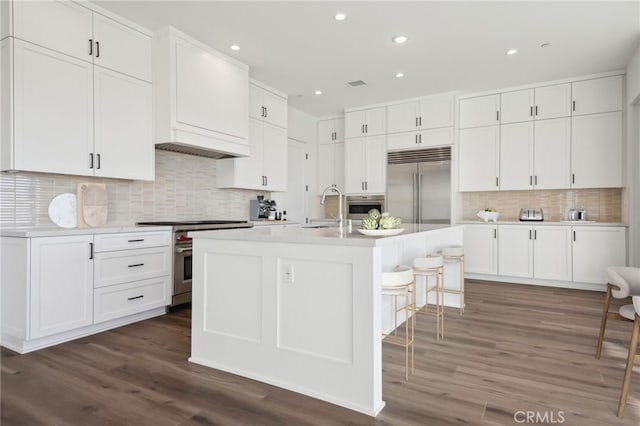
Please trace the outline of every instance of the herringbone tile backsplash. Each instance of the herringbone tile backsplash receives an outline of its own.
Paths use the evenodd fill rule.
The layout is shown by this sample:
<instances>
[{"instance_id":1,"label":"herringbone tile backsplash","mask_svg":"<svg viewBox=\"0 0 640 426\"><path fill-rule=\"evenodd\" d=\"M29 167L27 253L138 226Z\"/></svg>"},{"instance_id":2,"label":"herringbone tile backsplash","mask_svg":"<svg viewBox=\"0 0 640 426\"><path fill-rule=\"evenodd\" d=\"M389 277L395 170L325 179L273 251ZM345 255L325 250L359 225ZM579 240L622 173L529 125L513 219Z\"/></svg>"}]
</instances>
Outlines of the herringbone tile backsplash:
<instances>
[{"instance_id":1,"label":"herringbone tile backsplash","mask_svg":"<svg viewBox=\"0 0 640 426\"><path fill-rule=\"evenodd\" d=\"M107 188L109 203L108 226L129 226L143 220L187 220L210 219L249 220L249 200L254 199L261 192L245 190L216 189L216 161L211 159L164 151L156 151L156 178L154 182L136 181L34 173L9 173L0 174L0 228L22 228L55 227L48 215L48 206L52 199L59 194L67 192L76 193L78 183L88 182L105 183ZM269 198L270 193L264 193L265 198Z\"/></svg>"},{"instance_id":2,"label":"herringbone tile backsplash","mask_svg":"<svg viewBox=\"0 0 640 426\"><path fill-rule=\"evenodd\" d=\"M482 210L486 208L492 208L501 213L499 220L518 220L519 208L543 208L545 221L558 221L567 220L569 208L585 208L587 212L587 219L602 222L621 222L627 218L622 218L623 205L621 188L606 188L604 189L547 190L517 191L502 191L463 193L461 197L462 201L463 220L477 220L476 214L478 210Z\"/></svg>"}]
</instances>

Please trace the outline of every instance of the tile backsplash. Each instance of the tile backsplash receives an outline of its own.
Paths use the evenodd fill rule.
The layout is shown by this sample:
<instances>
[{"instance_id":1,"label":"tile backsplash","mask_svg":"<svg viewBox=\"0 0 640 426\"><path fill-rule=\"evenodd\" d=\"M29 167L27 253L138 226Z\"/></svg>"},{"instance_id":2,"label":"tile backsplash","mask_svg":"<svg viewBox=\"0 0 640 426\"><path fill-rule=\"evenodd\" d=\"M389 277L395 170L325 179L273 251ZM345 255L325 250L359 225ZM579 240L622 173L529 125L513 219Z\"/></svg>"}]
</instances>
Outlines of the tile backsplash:
<instances>
[{"instance_id":1,"label":"tile backsplash","mask_svg":"<svg viewBox=\"0 0 640 426\"><path fill-rule=\"evenodd\" d=\"M212 159L164 151L156 150L156 180L152 182L34 173L0 173L0 228L55 227L48 215L48 205L56 195L67 192L76 193L78 183L93 182L106 184L109 201L107 226L128 226L142 220L148 220L249 219L249 200L254 199L259 191L216 188L216 161ZM270 193L264 193L266 199Z\"/></svg>"},{"instance_id":2,"label":"tile backsplash","mask_svg":"<svg viewBox=\"0 0 640 426\"><path fill-rule=\"evenodd\" d=\"M488 208L492 208L501 213L499 220L518 220L519 208L543 208L545 221L561 221L567 219L569 209L584 207L587 211L587 219L602 222L623 222L622 211L623 211L622 188L605 188L602 189L548 190L516 191L502 191L462 193L462 220L477 220L476 211Z\"/></svg>"}]
</instances>

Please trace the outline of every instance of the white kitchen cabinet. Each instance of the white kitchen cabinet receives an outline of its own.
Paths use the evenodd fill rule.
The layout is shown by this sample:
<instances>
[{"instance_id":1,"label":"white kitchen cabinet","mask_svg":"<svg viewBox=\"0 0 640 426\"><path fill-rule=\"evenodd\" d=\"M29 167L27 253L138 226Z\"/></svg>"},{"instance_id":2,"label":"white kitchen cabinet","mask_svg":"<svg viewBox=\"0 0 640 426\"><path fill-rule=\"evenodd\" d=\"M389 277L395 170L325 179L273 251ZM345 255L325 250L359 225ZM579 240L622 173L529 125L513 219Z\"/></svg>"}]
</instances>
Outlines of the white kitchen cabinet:
<instances>
[{"instance_id":1,"label":"white kitchen cabinet","mask_svg":"<svg viewBox=\"0 0 640 426\"><path fill-rule=\"evenodd\" d=\"M432 129L413 132L396 133L387 135L387 147L389 151L408 149L418 149L454 144L454 127L444 127L442 128Z\"/></svg>"},{"instance_id":2,"label":"white kitchen cabinet","mask_svg":"<svg viewBox=\"0 0 640 426\"><path fill-rule=\"evenodd\" d=\"M626 231L624 227L573 226L572 232L573 270L573 281L579 282L605 284L607 280L606 267L611 266L626 266Z\"/></svg>"},{"instance_id":3,"label":"white kitchen cabinet","mask_svg":"<svg viewBox=\"0 0 640 426\"><path fill-rule=\"evenodd\" d=\"M463 230L464 251L465 259L465 273L473 273L493 275L498 274L497 225L466 225Z\"/></svg>"},{"instance_id":4,"label":"white kitchen cabinet","mask_svg":"<svg viewBox=\"0 0 640 426\"><path fill-rule=\"evenodd\" d=\"M227 154L234 156L246 156L250 154L248 136L249 90L248 67L173 28L170 27L158 33L154 39L154 121L155 125L154 140L160 148L181 150L206 155L211 152Z\"/></svg>"},{"instance_id":5,"label":"white kitchen cabinet","mask_svg":"<svg viewBox=\"0 0 640 426\"><path fill-rule=\"evenodd\" d=\"M424 129L432 129L453 126L454 106L454 100L453 96L434 96L413 101L387 106L387 133L393 133L406 132Z\"/></svg>"},{"instance_id":6,"label":"white kitchen cabinet","mask_svg":"<svg viewBox=\"0 0 640 426\"><path fill-rule=\"evenodd\" d=\"M460 129L472 128L476 127L496 125L500 123L500 94L491 95L462 99L459 103L459 125Z\"/></svg>"},{"instance_id":7,"label":"white kitchen cabinet","mask_svg":"<svg viewBox=\"0 0 640 426\"><path fill-rule=\"evenodd\" d=\"M254 119L249 119L249 139L251 143L251 153L250 157L234 158L217 160L216 167L217 178L216 182L217 188L238 188L277 191L286 191L287 185L287 138L286 129L271 125Z\"/></svg>"},{"instance_id":8,"label":"white kitchen cabinet","mask_svg":"<svg viewBox=\"0 0 640 426\"><path fill-rule=\"evenodd\" d=\"M144 180L153 180L155 175L155 164L154 147L152 143L152 88L150 83L109 70L95 67L94 72L95 149L95 176Z\"/></svg>"},{"instance_id":9,"label":"white kitchen cabinet","mask_svg":"<svg viewBox=\"0 0 640 426\"><path fill-rule=\"evenodd\" d=\"M530 278L533 277L533 267L534 263L533 248L533 226L511 225L499 225L498 230L498 274L503 276L526 277Z\"/></svg>"},{"instance_id":10,"label":"white kitchen cabinet","mask_svg":"<svg viewBox=\"0 0 640 426\"><path fill-rule=\"evenodd\" d=\"M518 123L516 122L532 121L534 118L534 89L526 89L515 91L500 93L500 102L501 124Z\"/></svg>"},{"instance_id":11,"label":"white kitchen cabinet","mask_svg":"<svg viewBox=\"0 0 640 426\"><path fill-rule=\"evenodd\" d=\"M534 146L533 183L535 189L565 189L570 187L571 161L571 120L569 117L535 121L534 126Z\"/></svg>"},{"instance_id":12,"label":"white kitchen cabinet","mask_svg":"<svg viewBox=\"0 0 640 426\"><path fill-rule=\"evenodd\" d=\"M257 119L286 129L288 125L288 116L287 97L282 93L278 92L274 89L263 86L259 83L251 81L249 85L249 117Z\"/></svg>"},{"instance_id":13,"label":"white kitchen cabinet","mask_svg":"<svg viewBox=\"0 0 640 426\"><path fill-rule=\"evenodd\" d=\"M345 122L344 118L337 118L333 119L319 120L317 128L317 138L318 144L326 144L344 141L345 135Z\"/></svg>"},{"instance_id":14,"label":"white kitchen cabinet","mask_svg":"<svg viewBox=\"0 0 640 426\"><path fill-rule=\"evenodd\" d=\"M336 186L341 189L344 189L345 157L345 142L337 142L339 143L325 144L318 145L318 195L321 195L325 188L329 186Z\"/></svg>"},{"instance_id":15,"label":"white kitchen cabinet","mask_svg":"<svg viewBox=\"0 0 640 426\"><path fill-rule=\"evenodd\" d=\"M459 139L459 189L461 192L468 191L493 191L499 189L499 126L488 126L460 130Z\"/></svg>"},{"instance_id":16,"label":"white kitchen cabinet","mask_svg":"<svg viewBox=\"0 0 640 426\"><path fill-rule=\"evenodd\" d=\"M602 113L622 110L622 75L572 82L572 95L573 99L572 112L573 116L589 114Z\"/></svg>"},{"instance_id":17,"label":"white kitchen cabinet","mask_svg":"<svg viewBox=\"0 0 640 426\"><path fill-rule=\"evenodd\" d=\"M384 136L376 136L372 137L348 139L345 142L345 191L347 195L363 195L384 194L386 190L386 142Z\"/></svg>"},{"instance_id":18,"label":"white kitchen cabinet","mask_svg":"<svg viewBox=\"0 0 640 426\"><path fill-rule=\"evenodd\" d=\"M537 279L568 281L572 281L572 259L571 236L571 227L567 226L553 226L535 225L533 228L533 277Z\"/></svg>"},{"instance_id":19,"label":"white kitchen cabinet","mask_svg":"<svg viewBox=\"0 0 640 426\"><path fill-rule=\"evenodd\" d=\"M30 249L30 327L29 338L33 339L52 335L92 324L93 318L93 265L92 254L93 235L35 238L31 240Z\"/></svg>"},{"instance_id":20,"label":"white kitchen cabinet","mask_svg":"<svg viewBox=\"0 0 640 426\"><path fill-rule=\"evenodd\" d=\"M516 190L529 189L533 187L534 141L534 125L532 121L507 124L500 125L500 155L499 166L500 190Z\"/></svg>"},{"instance_id":21,"label":"white kitchen cabinet","mask_svg":"<svg viewBox=\"0 0 640 426\"><path fill-rule=\"evenodd\" d=\"M572 117L571 152L572 179L570 184L574 188L591 188L622 187L622 112L612 112L610 113L594 114Z\"/></svg>"},{"instance_id":22,"label":"white kitchen cabinet","mask_svg":"<svg viewBox=\"0 0 640 426\"><path fill-rule=\"evenodd\" d=\"M571 116L571 83L560 84L540 87L535 87L535 103L534 112L535 120L539 120Z\"/></svg>"},{"instance_id":23,"label":"white kitchen cabinet","mask_svg":"<svg viewBox=\"0 0 640 426\"><path fill-rule=\"evenodd\" d=\"M345 138L349 138L369 136L382 135L386 133L386 111L385 107L381 107L362 110L346 112L345 115Z\"/></svg>"}]
</instances>

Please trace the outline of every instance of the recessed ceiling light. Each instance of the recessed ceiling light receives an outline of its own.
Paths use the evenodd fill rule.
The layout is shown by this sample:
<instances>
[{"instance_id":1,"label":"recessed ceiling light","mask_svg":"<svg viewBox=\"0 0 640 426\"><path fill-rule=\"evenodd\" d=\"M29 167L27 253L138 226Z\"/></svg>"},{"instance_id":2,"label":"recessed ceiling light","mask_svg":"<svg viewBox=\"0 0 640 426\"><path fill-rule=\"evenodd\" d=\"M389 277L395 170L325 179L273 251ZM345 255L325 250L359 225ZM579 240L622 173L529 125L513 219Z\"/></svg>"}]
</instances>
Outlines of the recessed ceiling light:
<instances>
[{"instance_id":1,"label":"recessed ceiling light","mask_svg":"<svg viewBox=\"0 0 640 426\"><path fill-rule=\"evenodd\" d=\"M334 18L338 21L342 21L346 19L346 14L342 13L337 13Z\"/></svg>"},{"instance_id":2,"label":"recessed ceiling light","mask_svg":"<svg viewBox=\"0 0 640 426\"><path fill-rule=\"evenodd\" d=\"M392 41L398 44L402 44L405 43L408 39L408 37L403 35L400 35L393 37Z\"/></svg>"},{"instance_id":3,"label":"recessed ceiling light","mask_svg":"<svg viewBox=\"0 0 640 426\"><path fill-rule=\"evenodd\" d=\"M543 43L539 46L542 48L548 47L552 45L551 44L550 42L547 42Z\"/></svg>"},{"instance_id":4,"label":"recessed ceiling light","mask_svg":"<svg viewBox=\"0 0 640 426\"><path fill-rule=\"evenodd\" d=\"M315 90L315 95L322 95L322 91L320 90Z\"/></svg>"},{"instance_id":5,"label":"recessed ceiling light","mask_svg":"<svg viewBox=\"0 0 640 426\"><path fill-rule=\"evenodd\" d=\"M517 53L518 51L517 49L513 48L512 48L506 51L507 56L508 55L513 55Z\"/></svg>"},{"instance_id":6,"label":"recessed ceiling light","mask_svg":"<svg viewBox=\"0 0 640 426\"><path fill-rule=\"evenodd\" d=\"M396 73L395 76L396 78L400 78L404 77L404 73L400 72Z\"/></svg>"},{"instance_id":7,"label":"recessed ceiling light","mask_svg":"<svg viewBox=\"0 0 640 426\"><path fill-rule=\"evenodd\" d=\"M230 46L230 49L236 51L240 50L240 46L235 44L234 44Z\"/></svg>"}]
</instances>

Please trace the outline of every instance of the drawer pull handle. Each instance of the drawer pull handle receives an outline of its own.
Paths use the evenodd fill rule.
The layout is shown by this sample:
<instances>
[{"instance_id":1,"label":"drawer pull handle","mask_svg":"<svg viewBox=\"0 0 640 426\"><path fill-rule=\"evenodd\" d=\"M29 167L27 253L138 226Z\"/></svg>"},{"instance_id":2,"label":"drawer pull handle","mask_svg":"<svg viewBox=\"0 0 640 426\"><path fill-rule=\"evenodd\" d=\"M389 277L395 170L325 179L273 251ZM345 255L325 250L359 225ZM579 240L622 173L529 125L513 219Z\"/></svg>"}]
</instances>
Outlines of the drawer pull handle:
<instances>
[{"instance_id":1,"label":"drawer pull handle","mask_svg":"<svg viewBox=\"0 0 640 426\"><path fill-rule=\"evenodd\" d=\"M143 239L131 239L133 240L128 240L129 243L136 242L142 242L145 240Z\"/></svg>"},{"instance_id":2,"label":"drawer pull handle","mask_svg":"<svg viewBox=\"0 0 640 426\"><path fill-rule=\"evenodd\" d=\"M136 264L128 265L129 268L137 267L142 266L145 264L143 263L138 263L140 264Z\"/></svg>"},{"instance_id":3,"label":"drawer pull handle","mask_svg":"<svg viewBox=\"0 0 640 426\"><path fill-rule=\"evenodd\" d=\"M129 300L132 301L130 300L140 299L144 297L144 295L138 295L140 296L130 297L127 299Z\"/></svg>"}]
</instances>

